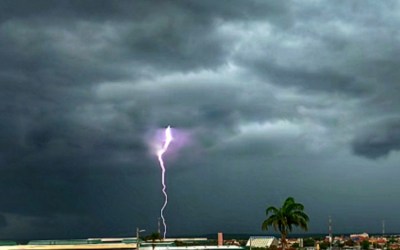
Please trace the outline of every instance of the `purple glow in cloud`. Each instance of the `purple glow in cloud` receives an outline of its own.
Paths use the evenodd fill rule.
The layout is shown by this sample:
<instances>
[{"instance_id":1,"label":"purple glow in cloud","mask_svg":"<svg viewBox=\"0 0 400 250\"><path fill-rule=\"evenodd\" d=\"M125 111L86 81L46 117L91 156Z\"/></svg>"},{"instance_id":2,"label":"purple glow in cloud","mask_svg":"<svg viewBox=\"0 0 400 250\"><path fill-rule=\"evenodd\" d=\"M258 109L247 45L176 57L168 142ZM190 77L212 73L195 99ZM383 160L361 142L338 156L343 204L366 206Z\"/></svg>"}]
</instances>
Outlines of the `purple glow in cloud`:
<instances>
[{"instance_id":1,"label":"purple glow in cloud","mask_svg":"<svg viewBox=\"0 0 400 250\"><path fill-rule=\"evenodd\" d=\"M157 155L158 159L162 172L162 191L164 195L165 199L164 203L160 211L160 213L162 221L164 228L163 238L165 239L167 230L167 226L165 220L163 212L168 202L168 196L166 191L165 176L165 168L163 158L164 153L167 151L169 146L173 139L170 126L168 126L165 131L165 140L163 145L161 149L157 151Z\"/></svg>"}]
</instances>

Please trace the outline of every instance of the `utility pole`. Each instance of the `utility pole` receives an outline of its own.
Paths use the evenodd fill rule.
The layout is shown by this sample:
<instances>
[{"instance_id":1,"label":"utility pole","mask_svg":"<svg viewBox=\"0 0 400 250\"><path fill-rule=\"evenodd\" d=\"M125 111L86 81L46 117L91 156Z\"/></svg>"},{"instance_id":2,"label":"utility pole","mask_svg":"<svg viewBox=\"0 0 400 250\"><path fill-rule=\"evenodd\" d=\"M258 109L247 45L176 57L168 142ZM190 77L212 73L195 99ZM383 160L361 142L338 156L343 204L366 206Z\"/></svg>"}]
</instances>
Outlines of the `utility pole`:
<instances>
[{"instance_id":1,"label":"utility pole","mask_svg":"<svg viewBox=\"0 0 400 250\"><path fill-rule=\"evenodd\" d=\"M158 217L158 233L161 237L160 221L160 219L162 218Z\"/></svg>"},{"instance_id":2,"label":"utility pole","mask_svg":"<svg viewBox=\"0 0 400 250\"><path fill-rule=\"evenodd\" d=\"M329 216L329 226L328 228L329 232L329 236L330 250L332 250L332 243L333 239L332 230L332 223L331 216Z\"/></svg>"},{"instance_id":3,"label":"utility pole","mask_svg":"<svg viewBox=\"0 0 400 250\"><path fill-rule=\"evenodd\" d=\"M385 234L385 220L382 220L382 236L386 235Z\"/></svg>"},{"instance_id":4,"label":"utility pole","mask_svg":"<svg viewBox=\"0 0 400 250\"><path fill-rule=\"evenodd\" d=\"M142 230L137 227L136 230L137 245L137 250L141 249L140 248L140 240L139 236L140 232L144 232L146 230L142 229Z\"/></svg>"}]
</instances>

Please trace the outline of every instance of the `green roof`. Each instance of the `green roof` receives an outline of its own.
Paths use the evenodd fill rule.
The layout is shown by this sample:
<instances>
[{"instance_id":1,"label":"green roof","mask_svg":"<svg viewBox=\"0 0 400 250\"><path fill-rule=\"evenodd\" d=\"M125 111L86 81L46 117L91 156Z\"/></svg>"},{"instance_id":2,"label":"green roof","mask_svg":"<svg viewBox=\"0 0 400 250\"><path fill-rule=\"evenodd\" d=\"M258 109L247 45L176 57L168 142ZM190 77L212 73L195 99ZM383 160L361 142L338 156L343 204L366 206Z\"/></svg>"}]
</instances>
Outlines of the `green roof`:
<instances>
[{"instance_id":1,"label":"green roof","mask_svg":"<svg viewBox=\"0 0 400 250\"><path fill-rule=\"evenodd\" d=\"M69 240L33 240L28 242L28 245L70 245L83 244L87 244L89 243L88 240L84 239L73 239Z\"/></svg>"},{"instance_id":2,"label":"green roof","mask_svg":"<svg viewBox=\"0 0 400 250\"><path fill-rule=\"evenodd\" d=\"M6 240L1 240L0 242L0 246L11 246L16 245L18 244L14 241Z\"/></svg>"},{"instance_id":3,"label":"green roof","mask_svg":"<svg viewBox=\"0 0 400 250\"><path fill-rule=\"evenodd\" d=\"M135 238L126 238L128 239L124 239L123 238L122 243L130 244L128 243L137 243L137 239Z\"/></svg>"}]
</instances>

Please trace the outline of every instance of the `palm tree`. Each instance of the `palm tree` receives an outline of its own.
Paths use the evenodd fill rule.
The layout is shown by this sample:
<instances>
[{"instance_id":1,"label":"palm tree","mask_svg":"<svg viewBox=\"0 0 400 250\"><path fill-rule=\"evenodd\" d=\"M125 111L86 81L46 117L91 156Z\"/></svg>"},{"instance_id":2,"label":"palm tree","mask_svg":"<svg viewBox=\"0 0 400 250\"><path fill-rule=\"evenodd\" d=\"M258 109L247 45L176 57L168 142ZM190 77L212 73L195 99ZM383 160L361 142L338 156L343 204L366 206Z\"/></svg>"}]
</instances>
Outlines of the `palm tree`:
<instances>
[{"instance_id":1,"label":"palm tree","mask_svg":"<svg viewBox=\"0 0 400 250\"><path fill-rule=\"evenodd\" d=\"M268 230L268 226L273 226L274 230L280 232L282 245L282 250L285 250L286 244L286 239L288 235L292 230L293 226L297 226L307 231L308 229L308 224L309 219L308 215L304 211L304 205L295 202L294 198L288 197L281 208L277 208L273 206L266 208L266 214L267 218L262 224L262 230Z\"/></svg>"}]
</instances>

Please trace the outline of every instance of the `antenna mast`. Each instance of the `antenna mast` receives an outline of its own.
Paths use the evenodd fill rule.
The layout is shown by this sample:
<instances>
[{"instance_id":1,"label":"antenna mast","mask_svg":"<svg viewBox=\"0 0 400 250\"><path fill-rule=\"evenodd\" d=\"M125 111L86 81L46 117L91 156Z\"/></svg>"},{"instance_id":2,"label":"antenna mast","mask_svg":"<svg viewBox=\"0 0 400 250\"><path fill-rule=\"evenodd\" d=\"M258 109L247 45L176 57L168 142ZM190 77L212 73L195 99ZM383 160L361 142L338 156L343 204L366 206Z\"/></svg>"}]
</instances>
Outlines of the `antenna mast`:
<instances>
[{"instance_id":1,"label":"antenna mast","mask_svg":"<svg viewBox=\"0 0 400 250\"><path fill-rule=\"evenodd\" d=\"M329 229L328 227L329 231L329 238L330 250L332 249L332 243L333 239L332 230L332 220L330 215L329 217Z\"/></svg>"},{"instance_id":2,"label":"antenna mast","mask_svg":"<svg viewBox=\"0 0 400 250\"><path fill-rule=\"evenodd\" d=\"M158 234L161 235L160 222L160 217L158 217Z\"/></svg>"}]
</instances>

